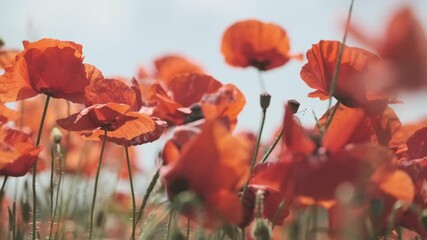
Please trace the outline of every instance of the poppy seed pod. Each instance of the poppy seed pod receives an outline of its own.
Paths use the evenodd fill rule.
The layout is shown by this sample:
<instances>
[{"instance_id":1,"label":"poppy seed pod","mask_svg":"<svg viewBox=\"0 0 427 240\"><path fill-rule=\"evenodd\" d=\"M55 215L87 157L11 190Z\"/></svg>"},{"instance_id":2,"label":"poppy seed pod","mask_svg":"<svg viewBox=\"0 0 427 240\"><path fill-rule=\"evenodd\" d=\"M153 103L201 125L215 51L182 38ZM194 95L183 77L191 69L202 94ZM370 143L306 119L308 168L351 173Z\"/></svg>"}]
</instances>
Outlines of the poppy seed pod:
<instances>
[{"instance_id":1,"label":"poppy seed pod","mask_svg":"<svg viewBox=\"0 0 427 240\"><path fill-rule=\"evenodd\" d=\"M265 92L266 93L261 93L260 96L260 105L261 107L264 111L269 107L271 99L271 95Z\"/></svg>"},{"instance_id":2,"label":"poppy seed pod","mask_svg":"<svg viewBox=\"0 0 427 240\"><path fill-rule=\"evenodd\" d=\"M291 109L294 114L298 112L300 105L300 104L297 100L293 99L290 100L289 101L288 99L287 104Z\"/></svg>"}]
</instances>

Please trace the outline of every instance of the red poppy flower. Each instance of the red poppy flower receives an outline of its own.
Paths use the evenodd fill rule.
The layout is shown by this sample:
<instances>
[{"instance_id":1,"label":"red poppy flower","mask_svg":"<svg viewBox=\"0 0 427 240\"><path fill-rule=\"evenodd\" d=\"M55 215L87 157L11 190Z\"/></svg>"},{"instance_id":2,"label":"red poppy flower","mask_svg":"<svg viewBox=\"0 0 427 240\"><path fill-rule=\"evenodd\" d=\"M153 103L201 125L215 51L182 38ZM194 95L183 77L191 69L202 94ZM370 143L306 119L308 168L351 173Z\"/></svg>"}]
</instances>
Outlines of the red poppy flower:
<instances>
[{"instance_id":1,"label":"red poppy flower","mask_svg":"<svg viewBox=\"0 0 427 240\"><path fill-rule=\"evenodd\" d=\"M209 226L217 226L223 220L237 225L242 219L242 207L239 199L236 193L242 186L244 181L249 173L249 165L250 159L248 151L242 143L230 134L225 126L219 121L208 121L203 126L200 134L192 138L178 151L177 151L173 161L167 161L167 165L161 168L161 176L166 187L169 198L172 199L180 193L186 191L193 191L203 202L205 219L202 225ZM186 212L190 216L196 216L194 212Z\"/></svg>"},{"instance_id":2,"label":"red poppy flower","mask_svg":"<svg viewBox=\"0 0 427 240\"><path fill-rule=\"evenodd\" d=\"M41 93L48 95L55 98L63 98L78 103L84 103L84 90L91 80L86 77L85 63L83 65L82 46L73 42L50 39L42 39L35 42L24 41L24 50L16 56L16 60L14 64L7 67L5 73L0 78L0 101L7 102L20 100L32 97Z\"/></svg>"},{"instance_id":3,"label":"red poppy flower","mask_svg":"<svg viewBox=\"0 0 427 240\"><path fill-rule=\"evenodd\" d=\"M383 176L393 171L393 167L394 155L385 148L375 144L369 143L371 135L368 140L357 143L344 148L354 136L365 130L363 127L355 128L358 124L358 118L363 115L360 111L347 109L347 113L337 117L331 132L338 135L349 130L349 135L332 137L332 135L325 137L322 143L315 142L302 132L300 127L292 117L292 110L288 107L286 109L284 125L285 133L285 141L287 148L283 157L282 161L291 163L292 167L292 178L294 181L294 194L297 196L304 196L311 197L318 200L327 200L334 199L335 195L335 191L339 184L345 182L350 182L354 184L360 184L360 177L364 175L365 183L375 181L375 175ZM342 124L346 118L349 124ZM357 119L353 122L348 120L352 118ZM391 132L387 132L387 136L392 136ZM393 131L389 128L385 129L389 131ZM353 111L353 115L349 114ZM317 147L318 143L321 147Z\"/></svg>"},{"instance_id":4,"label":"red poppy flower","mask_svg":"<svg viewBox=\"0 0 427 240\"><path fill-rule=\"evenodd\" d=\"M370 75L372 68L378 64L380 60L378 56L370 52L360 48L345 46L344 49L340 66L340 71L337 80L334 93L334 97L344 104L351 107L364 107L367 109L374 109L378 108L383 109L391 97L375 95L375 89L372 88L372 82L376 79L370 79ZM332 83L341 43L337 41L321 41L317 44L314 44L311 49L307 52L307 58L308 62L303 66L300 73L301 77L309 87L314 88L314 92L309 93L308 97L317 97L323 100L328 99L330 94L330 88Z\"/></svg>"},{"instance_id":5,"label":"red poppy flower","mask_svg":"<svg viewBox=\"0 0 427 240\"><path fill-rule=\"evenodd\" d=\"M343 148L346 144L367 142L381 144L379 145L387 146L392 149L397 149L405 144L404 134L402 128L401 122L392 109L388 107L383 111L373 115L368 114L363 108L350 108L340 103L331 121L328 129L323 138L323 146L331 153ZM330 116L330 113L333 112L336 106L333 106L319 121L319 126L324 127Z\"/></svg>"},{"instance_id":6,"label":"red poppy flower","mask_svg":"<svg viewBox=\"0 0 427 240\"><path fill-rule=\"evenodd\" d=\"M212 77L207 75L194 73L176 75L170 82L167 89L163 88L160 84L153 84L151 87L151 93L146 104L152 115L163 119L172 124L178 125L200 119L204 116L212 119L223 116L228 118L230 122L235 123L239 112L241 111L246 101L242 93L232 84L223 85L218 81Z\"/></svg>"},{"instance_id":7,"label":"red poppy flower","mask_svg":"<svg viewBox=\"0 0 427 240\"><path fill-rule=\"evenodd\" d=\"M221 50L226 62L232 66L239 67L247 67L251 66L263 71L268 70L282 66L292 58L296 57L301 58L300 56L294 56L289 53L290 49L289 39L285 30L276 24L270 23L265 23L258 20L251 19L238 22L228 27L223 36L222 41Z\"/></svg>"},{"instance_id":8,"label":"red poppy flower","mask_svg":"<svg viewBox=\"0 0 427 240\"><path fill-rule=\"evenodd\" d=\"M139 87L138 83L133 79L131 87L122 81L113 79L102 79L104 80L93 81L91 85L86 88L86 98L87 108L80 112L63 119L57 121L58 125L67 130L72 131L84 131L83 135L90 140L99 140L104 138L104 130L110 131L107 135L107 140L126 146L137 145L157 140L166 126L165 122L153 118L147 115L137 112L142 104Z\"/></svg>"},{"instance_id":9,"label":"red poppy flower","mask_svg":"<svg viewBox=\"0 0 427 240\"><path fill-rule=\"evenodd\" d=\"M387 68L391 75L391 79L386 79L390 81L385 83L390 85L383 87L391 88L395 91L401 89L415 90L421 87L427 87L427 71L425 67L427 64L427 37L420 23L416 17L413 11L410 7L406 6L397 10L391 18L385 32L384 36L377 38L372 38L355 26L350 27L350 33L357 39L375 49L384 60L386 60ZM381 79L376 80L381 82Z\"/></svg>"},{"instance_id":10,"label":"red poppy flower","mask_svg":"<svg viewBox=\"0 0 427 240\"><path fill-rule=\"evenodd\" d=\"M36 147L30 136L20 131L11 129L4 127L0 127L0 137L1 141L0 148L0 175L15 176L22 176L26 174L33 166L33 164L41 150L41 147Z\"/></svg>"},{"instance_id":11,"label":"red poppy flower","mask_svg":"<svg viewBox=\"0 0 427 240\"><path fill-rule=\"evenodd\" d=\"M196 73L203 74L204 72L201 67L193 63L185 58L181 56L175 55L166 55L155 60L154 63L156 70L154 77L159 80L167 86L168 86L171 80L177 75L187 73Z\"/></svg>"},{"instance_id":12,"label":"red poppy flower","mask_svg":"<svg viewBox=\"0 0 427 240\"><path fill-rule=\"evenodd\" d=\"M289 214L289 209L293 199L292 191L291 176L290 172L292 168L289 164L282 162L278 162L274 163L265 163L258 165L254 168L253 173L248 186L248 192L245 198L248 201L253 204L251 206L245 205L245 220L240 226L247 226L253 219L257 215L254 213L255 207L255 195L258 190L263 190L264 194L263 211L264 217L275 223L277 226L283 224L284 220ZM282 201L284 205L283 209L279 209Z\"/></svg>"}]
</instances>

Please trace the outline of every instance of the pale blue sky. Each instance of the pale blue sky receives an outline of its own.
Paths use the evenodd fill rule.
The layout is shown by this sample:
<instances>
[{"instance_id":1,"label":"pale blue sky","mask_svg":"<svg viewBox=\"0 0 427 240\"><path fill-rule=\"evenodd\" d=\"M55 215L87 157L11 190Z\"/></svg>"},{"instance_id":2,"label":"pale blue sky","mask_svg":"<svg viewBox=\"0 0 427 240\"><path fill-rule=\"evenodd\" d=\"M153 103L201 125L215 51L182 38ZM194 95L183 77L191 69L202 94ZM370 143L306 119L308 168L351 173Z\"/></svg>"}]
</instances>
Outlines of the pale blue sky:
<instances>
[{"instance_id":1,"label":"pale blue sky","mask_svg":"<svg viewBox=\"0 0 427 240\"><path fill-rule=\"evenodd\" d=\"M259 87L255 70L235 68L226 65L220 52L220 40L226 27L239 20L251 18L274 22L282 26L287 30L291 40L291 51L295 53L307 51L315 43L322 39L342 40L343 31L342 26L346 17L350 1L340 0L165 0L150 1L144 0L78 0L74 1L44 0L0 0L0 37L4 39L8 47L21 47L21 41L25 39L32 40L47 37L76 41L84 46L85 62L96 65L107 76L112 75L133 76L139 64L149 68L153 58L169 53L179 53L199 63L211 75L222 82L236 84L247 96L247 104L239 119L238 130L245 129L257 130L260 118L258 104ZM298 99L307 110L306 116L300 115L301 121L307 126L312 126L314 122L311 112L313 109L319 116L325 111L325 105L318 100L305 97L310 90L299 77L299 72L304 62L292 61L284 67L264 74L266 86L272 97L272 103L268 113L265 132L267 138L281 122L284 102L291 98ZM366 26L368 31L380 36L393 10L406 3L414 6L425 28L427 21L427 1L393 0L355 0L352 21ZM406 104L395 107L403 121L411 121L427 115L427 108L415 104L420 101L426 102L426 93L404 98ZM350 39L349 43L353 46L362 46Z\"/></svg>"}]
</instances>

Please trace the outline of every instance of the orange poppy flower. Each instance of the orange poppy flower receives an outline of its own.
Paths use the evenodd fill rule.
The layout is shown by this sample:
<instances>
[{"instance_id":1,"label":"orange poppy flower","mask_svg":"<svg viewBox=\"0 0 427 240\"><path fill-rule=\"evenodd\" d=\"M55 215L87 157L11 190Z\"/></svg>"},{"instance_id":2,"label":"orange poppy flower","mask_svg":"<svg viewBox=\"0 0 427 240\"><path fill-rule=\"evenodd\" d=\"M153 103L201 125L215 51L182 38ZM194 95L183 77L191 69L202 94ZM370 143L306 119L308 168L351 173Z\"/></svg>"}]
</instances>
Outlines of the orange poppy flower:
<instances>
[{"instance_id":1,"label":"orange poppy flower","mask_svg":"<svg viewBox=\"0 0 427 240\"><path fill-rule=\"evenodd\" d=\"M0 157L0 175L14 176L16 177L25 175L33 166L33 164L41 150L41 147L35 147L33 141L30 136L20 131L11 129L4 127L0 127L0 134L1 144Z\"/></svg>"},{"instance_id":2,"label":"orange poppy flower","mask_svg":"<svg viewBox=\"0 0 427 240\"><path fill-rule=\"evenodd\" d=\"M347 144L368 142L383 145L395 150L405 144L404 135L401 122L393 110L389 107L382 111L374 115L370 115L363 108L351 108L344 105L340 104L337 109L333 118L330 123L329 127L323 138L323 146L330 152L335 152L340 149L341 149ZM325 125L336 106L333 107L323 115L319 121L319 125L323 127Z\"/></svg>"},{"instance_id":3,"label":"orange poppy flower","mask_svg":"<svg viewBox=\"0 0 427 240\"><path fill-rule=\"evenodd\" d=\"M363 107L367 109L383 109L391 97L375 95L375 90L370 86L373 80L369 76L373 67L381 61L378 56L370 52L360 48L345 46L344 49L340 66L340 71L337 80L334 93L334 97L344 104L350 107ZM303 66L300 73L301 77L309 87L314 88L314 92L309 93L308 97L317 97L323 100L328 99L330 94L330 88L332 83L341 43L337 41L322 41L313 45L311 49L306 53L308 62Z\"/></svg>"},{"instance_id":4,"label":"orange poppy flower","mask_svg":"<svg viewBox=\"0 0 427 240\"><path fill-rule=\"evenodd\" d=\"M14 63L15 61L15 59L16 55L20 52L17 50L4 50L0 49L0 69L4 69L8 66Z\"/></svg>"},{"instance_id":5,"label":"orange poppy flower","mask_svg":"<svg viewBox=\"0 0 427 240\"><path fill-rule=\"evenodd\" d=\"M375 49L386 62L388 70L391 75L391 82L385 82L390 86L384 86L396 90L402 89L415 90L421 87L427 87L427 71L425 67L427 63L427 37L419 21L410 7L404 6L396 11L391 18L385 32L384 36L376 39L366 35L365 33L355 26L350 27L350 33L357 39ZM380 81L381 79L376 80Z\"/></svg>"},{"instance_id":6,"label":"orange poppy flower","mask_svg":"<svg viewBox=\"0 0 427 240\"><path fill-rule=\"evenodd\" d=\"M289 39L285 30L276 24L270 23L265 23L258 20L251 19L238 22L233 24L224 32L222 40L221 51L227 63L232 66L245 68L251 66L264 71L279 67L287 63L293 57L301 58L301 56L294 56L289 53L290 49Z\"/></svg>"},{"instance_id":7,"label":"orange poppy flower","mask_svg":"<svg viewBox=\"0 0 427 240\"><path fill-rule=\"evenodd\" d=\"M131 87L122 81L113 79L104 79L102 80L94 81L86 88L86 98L87 108L80 112L63 119L57 121L58 125L67 130L72 131L84 131L83 135L89 140L99 140L104 138L104 130L110 131L106 139L124 146L137 145L153 141L158 139L166 126L166 123L142 113L137 112L142 104L139 87L138 83L133 79Z\"/></svg>"},{"instance_id":8,"label":"orange poppy flower","mask_svg":"<svg viewBox=\"0 0 427 240\"><path fill-rule=\"evenodd\" d=\"M174 199L179 193L186 191L193 191L203 202L204 209L203 216L205 216L202 224L206 226L216 227L224 220L230 223L237 224L241 222L243 216L242 207L237 192L242 186L249 173L249 167L250 157L248 151L243 144L229 133L227 128L218 120L216 121L207 121L203 126L200 134L191 138L176 154L173 161L167 161L167 165L162 167L160 173L170 199ZM190 217L195 218L196 212L184 212Z\"/></svg>"},{"instance_id":9,"label":"orange poppy flower","mask_svg":"<svg viewBox=\"0 0 427 240\"><path fill-rule=\"evenodd\" d=\"M280 225L283 224L284 220L289 214L289 209L292 202L292 186L290 176L291 176L290 172L292 169L289 164L282 162L278 162L274 163L264 163L256 166L253 171L248 187L248 192L244 202L245 212L245 220L239 225L246 226L257 216L254 212L255 208L255 195L258 190L263 190L264 192L263 213L265 218L269 219L272 223L274 220L276 225ZM285 207L281 210L280 214L276 217L282 201L284 201Z\"/></svg>"},{"instance_id":10,"label":"orange poppy flower","mask_svg":"<svg viewBox=\"0 0 427 240\"><path fill-rule=\"evenodd\" d=\"M335 195L335 191L339 184L343 182L350 182L359 185L361 176L365 176L365 181L369 182L376 181L374 175L384 176L380 173L391 173L395 167L393 167L394 155L385 148L375 144L369 143L370 139L353 145L347 145L352 138L356 131L353 131L353 124L358 122L358 118L362 116L358 110L353 111L356 117L354 122L346 120L349 124L340 124L343 119L352 118L348 108L346 114L337 117L331 131L337 135L335 138L331 136L325 137L323 143L315 142L302 132L301 128L292 117L292 110L287 106L284 121L286 151L281 160L292 164L292 178L294 182L294 194L297 196L304 196L311 197L318 200L327 200L334 199ZM386 136L391 136L391 130L387 124L386 132ZM338 135L349 130L350 135L346 135L342 138ZM358 127L357 132L364 131L364 127Z\"/></svg>"},{"instance_id":11,"label":"orange poppy flower","mask_svg":"<svg viewBox=\"0 0 427 240\"><path fill-rule=\"evenodd\" d=\"M91 80L86 77L85 63L83 65L82 46L73 42L50 39L42 39L31 43L27 41L23 41L24 50L16 56L16 60L14 64L7 67L4 74L0 78L0 101L7 102L20 100L32 97L42 93L55 98L63 98L78 103L84 103L84 90Z\"/></svg>"},{"instance_id":12,"label":"orange poppy flower","mask_svg":"<svg viewBox=\"0 0 427 240\"><path fill-rule=\"evenodd\" d=\"M146 107L151 114L167 121L168 123L178 125L199 119L204 116L212 119L222 116L227 117L231 122L235 123L239 112L241 111L246 101L242 93L232 84L223 85L218 81L212 77L207 75L194 73L176 75L170 82L167 91L159 84L153 84L151 87L151 93L146 103Z\"/></svg>"},{"instance_id":13,"label":"orange poppy flower","mask_svg":"<svg viewBox=\"0 0 427 240\"><path fill-rule=\"evenodd\" d=\"M162 57L161 57L154 60L154 63L156 70L154 77L159 80L167 86L169 86L170 81L177 75L187 73L196 73L203 74L204 72L201 67L195 64L183 57L178 55L167 55Z\"/></svg>"}]
</instances>

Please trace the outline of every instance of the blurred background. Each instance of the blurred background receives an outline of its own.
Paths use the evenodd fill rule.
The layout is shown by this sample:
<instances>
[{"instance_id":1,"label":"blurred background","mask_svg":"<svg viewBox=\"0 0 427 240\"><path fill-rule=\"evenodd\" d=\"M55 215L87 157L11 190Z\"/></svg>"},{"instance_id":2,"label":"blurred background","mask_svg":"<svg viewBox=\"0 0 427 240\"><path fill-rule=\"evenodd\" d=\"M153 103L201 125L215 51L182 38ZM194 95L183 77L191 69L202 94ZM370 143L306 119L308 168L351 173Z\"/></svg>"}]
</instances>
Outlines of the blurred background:
<instances>
[{"instance_id":1,"label":"blurred background","mask_svg":"<svg viewBox=\"0 0 427 240\"><path fill-rule=\"evenodd\" d=\"M47 37L73 41L82 44L86 62L97 66L107 76L123 76L129 78L136 75L139 65L151 71L153 59L168 54L180 54L201 65L210 75L224 83L233 83L243 91L247 99L247 104L240 116L237 131L250 130L256 133L261 118L258 103L260 90L255 69L245 69L229 67L224 61L220 51L221 38L224 31L231 24L239 20L254 18L279 24L287 31L290 38L292 53L305 53L312 45L320 40L341 40L350 1L338 0L301 0L295 1L273 0L178 0L139 1L135 0L78 0L70 1L48 0L0 0L0 36L6 44L6 48L22 48L22 40L33 41ZM293 98L301 102L299 117L305 126L312 127L314 123L313 110L319 118L326 109L327 103L308 98L306 94L311 91L299 77L299 72L305 61L292 60L283 67L262 74L268 91L272 96L272 102L267 117L264 139L271 139L274 131L279 127L282 120L284 102ZM392 13L402 5L412 5L421 23L427 28L427 1L393 0L355 0L352 22L361 26L374 35L382 36ZM421 92L400 96L405 103L393 106L403 122L411 122L427 117L427 108L420 104L427 102L427 94ZM154 155L162 146L161 141L142 146L145 167L153 166ZM365 47L349 38L348 45Z\"/></svg>"}]
</instances>

